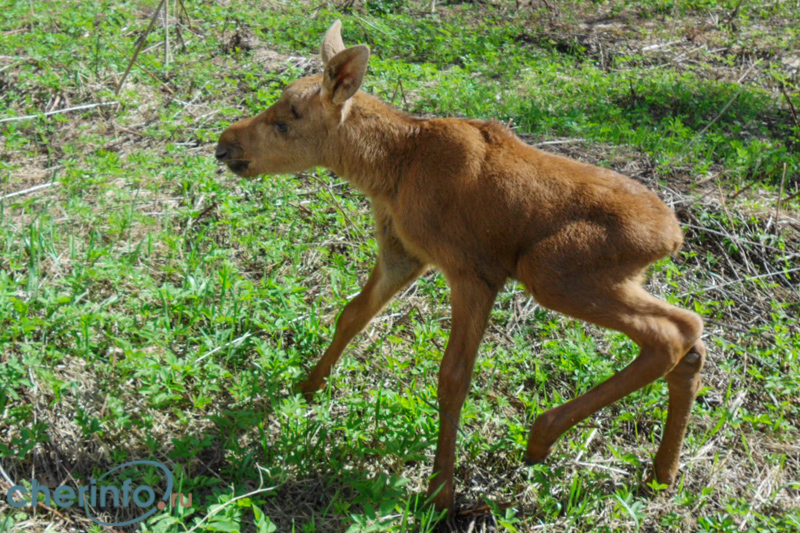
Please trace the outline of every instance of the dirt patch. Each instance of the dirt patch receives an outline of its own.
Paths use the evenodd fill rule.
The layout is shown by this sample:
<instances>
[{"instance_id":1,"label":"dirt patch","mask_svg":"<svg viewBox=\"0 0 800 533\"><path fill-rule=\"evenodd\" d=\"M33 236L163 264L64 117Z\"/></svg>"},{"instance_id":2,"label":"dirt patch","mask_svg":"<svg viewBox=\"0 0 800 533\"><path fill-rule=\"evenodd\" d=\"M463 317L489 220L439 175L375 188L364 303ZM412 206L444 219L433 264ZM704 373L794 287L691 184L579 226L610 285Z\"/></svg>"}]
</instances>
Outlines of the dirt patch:
<instances>
[{"instance_id":1,"label":"dirt patch","mask_svg":"<svg viewBox=\"0 0 800 533\"><path fill-rule=\"evenodd\" d=\"M259 47L259 42L252 30L244 26L237 26L231 36L226 39L222 46L223 53L228 54L251 51Z\"/></svg>"}]
</instances>

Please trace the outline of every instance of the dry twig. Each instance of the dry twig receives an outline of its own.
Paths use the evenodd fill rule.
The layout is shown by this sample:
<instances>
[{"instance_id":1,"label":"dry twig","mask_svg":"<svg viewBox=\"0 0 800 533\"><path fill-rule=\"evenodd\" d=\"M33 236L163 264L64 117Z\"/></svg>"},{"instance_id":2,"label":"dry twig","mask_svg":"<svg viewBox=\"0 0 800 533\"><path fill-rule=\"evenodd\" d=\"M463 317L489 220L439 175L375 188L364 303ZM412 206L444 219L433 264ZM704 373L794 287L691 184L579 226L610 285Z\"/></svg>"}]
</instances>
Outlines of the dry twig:
<instances>
[{"instance_id":1,"label":"dry twig","mask_svg":"<svg viewBox=\"0 0 800 533\"><path fill-rule=\"evenodd\" d=\"M764 274L755 276L751 276L735 280L728 282L710 286L687 292L678 295L678 298L682 298L686 296L698 294L720 289L722 288L740 283L782 275L788 274L800 271L800 267L793 268Z\"/></svg>"},{"instance_id":2,"label":"dry twig","mask_svg":"<svg viewBox=\"0 0 800 533\"><path fill-rule=\"evenodd\" d=\"M115 95L118 95L123 85L127 78L132 67L145 43L147 37L151 31L158 16L161 10L165 4L166 0L162 0L151 18L148 28L139 40L139 42L129 63L115 91Z\"/></svg>"},{"instance_id":3,"label":"dry twig","mask_svg":"<svg viewBox=\"0 0 800 533\"><path fill-rule=\"evenodd\" d=\"M783 172L781 181L779 189L778 197L776 202L774 218L775 222L775 230L777 234L779 231L779 220L781 200L783 193L786 175L787 169L787 165L788 164L784 163L783 168Z\"/></svg>"},{"instance_id":4,"label":"dry twig","mask_svg":"<svg viewBox=\"0 0 800 533\"><path fill-rule=\"evenodd\" d=\"M18 191L13 192L1 197L0 196L0 200L5 200L12 197L19 196L32 193L37 191L43 189L59 184L59 182L49 182L47 183L41 184L30 188Z\"/></svg>"},{"instance_id":5,"label":"dry twig","mask_svg":"<svg viewBox=\"0 0 800 533\"><path fill-rule=\"evenodd\" d=\"M91 109L105 106L116 105L120 102L114 101L109 102L104 102L82 105L46 112L45 113L29 115L17 117L11 117L0 119L0 123L14 122L38 118L42 118L58 114L76 111Z\"/></svg>"}]
</instances>

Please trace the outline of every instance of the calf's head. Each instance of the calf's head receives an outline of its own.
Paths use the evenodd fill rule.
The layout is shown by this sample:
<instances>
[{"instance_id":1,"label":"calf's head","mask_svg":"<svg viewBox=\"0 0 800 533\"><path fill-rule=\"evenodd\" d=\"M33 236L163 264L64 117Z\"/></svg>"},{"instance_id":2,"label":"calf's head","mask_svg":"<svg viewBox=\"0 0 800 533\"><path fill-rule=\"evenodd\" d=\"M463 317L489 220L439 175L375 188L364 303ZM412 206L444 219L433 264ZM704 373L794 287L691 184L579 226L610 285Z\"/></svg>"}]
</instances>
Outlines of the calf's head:
<instances>
[{"instance_id":1,"label":"calf's head","mask_svg":"<svg viewBox=\"0 0 800 533\"><path fill-rule=\"evenodd\" d=\"M363 82L369 56L369 48L362 44L345 49L340 32L341 24L337 20L327 32L322 43L323 74L298 79L286 87L278 101L256 116L236 122L223 132L215 151L216 158L240 176L249 177L267 174L300 172L316 165L324 166L332 155L330 137L347 118L351 100Z\"/></svg>"}]
</instances>

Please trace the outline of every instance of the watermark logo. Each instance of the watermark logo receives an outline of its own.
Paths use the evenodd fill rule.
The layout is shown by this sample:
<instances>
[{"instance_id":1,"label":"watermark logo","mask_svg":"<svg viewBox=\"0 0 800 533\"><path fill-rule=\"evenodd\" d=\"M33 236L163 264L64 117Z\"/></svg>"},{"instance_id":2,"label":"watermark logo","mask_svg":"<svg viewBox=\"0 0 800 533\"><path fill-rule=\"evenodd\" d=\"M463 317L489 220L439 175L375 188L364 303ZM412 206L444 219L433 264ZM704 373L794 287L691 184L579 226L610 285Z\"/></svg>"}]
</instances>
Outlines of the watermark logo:
<instances>
[{"instance_id":1,"label":"watermark logo","mask_svg":"<svg viewBox=\"0 0 800 533\"><path fill-rule=\"evenodd\" d=\"M160 462L145 460L127 462L114 468L97 479L91 477L89 485L78 486L77 492L72 486L63 485L51 490L47 487L39 484L36 479L32 480L30 490L20 485L14 485L7 491L6 500L11 507L21 508L27 506L36 507L40 502L49 507L53 502L60 507L70 507L77 504L85 509L88 517L96 523L103 526L118 527L136 523L148 518L160 510L164 510L170 504L175 505L178 498L181 506L186 507L191 506L191 493L185 501L183 494L173 494L174 481L172 473ZM120 488L114 485L99 485L101 481L112 473L122 469L140 466L154 466L162 471L166 487L163 496L157 501L156 492L151 485L139 485L134 487L131 479L126 477ZM126 521L116 523L104 522L94 516L91 509L111 509L113 508L137 508L142 510L142 515Z\"/></svg>"}]
</instances>

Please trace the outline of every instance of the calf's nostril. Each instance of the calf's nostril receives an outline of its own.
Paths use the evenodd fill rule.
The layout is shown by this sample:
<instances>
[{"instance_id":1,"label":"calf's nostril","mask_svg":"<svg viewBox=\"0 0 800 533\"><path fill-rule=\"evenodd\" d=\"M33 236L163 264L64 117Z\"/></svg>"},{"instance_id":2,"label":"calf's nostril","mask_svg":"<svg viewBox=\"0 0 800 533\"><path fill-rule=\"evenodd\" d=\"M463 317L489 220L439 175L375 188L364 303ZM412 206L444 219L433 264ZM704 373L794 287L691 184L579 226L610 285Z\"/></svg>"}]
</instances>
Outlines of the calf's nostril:
<instances>
[{"instance_id":1,"label":"calf's nostril","mask_svg":"<svg viewBox=\"0 0 800 533\"><path fill-rule=\"evenodd\" d=\"M228 156L229 152L228 148L226 146L222 145L218 145L216 148L215 155L218 160L224 160Z\"/></svg>"}]
</instances>

